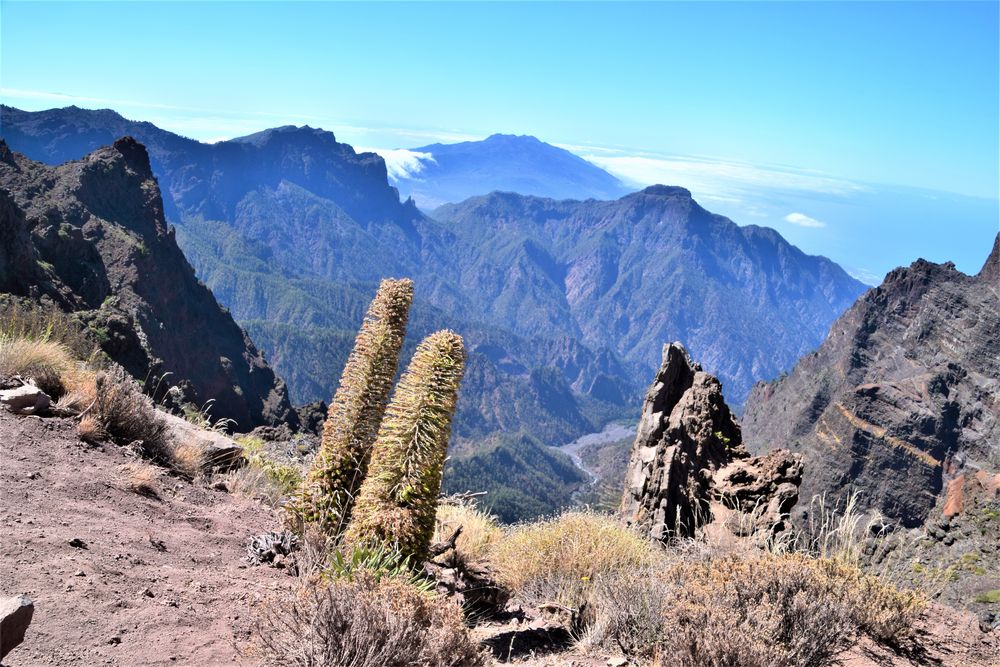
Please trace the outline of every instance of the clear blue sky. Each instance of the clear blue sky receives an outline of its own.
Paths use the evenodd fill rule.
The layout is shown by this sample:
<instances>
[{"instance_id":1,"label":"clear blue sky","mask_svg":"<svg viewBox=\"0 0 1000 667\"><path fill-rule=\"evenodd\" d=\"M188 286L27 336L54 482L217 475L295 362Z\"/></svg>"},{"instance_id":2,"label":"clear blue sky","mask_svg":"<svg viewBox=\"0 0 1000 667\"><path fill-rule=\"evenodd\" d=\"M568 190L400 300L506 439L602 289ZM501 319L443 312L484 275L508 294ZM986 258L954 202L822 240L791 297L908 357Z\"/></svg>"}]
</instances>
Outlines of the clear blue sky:
<instances>
[{"instance_id":1,"label":"clear blue sky","mask_svg":"<svg viewBox=\"0 0 1000 667\"><path fill-rule=\"evenodd\" d=\"M783 166L797 178L814 171L844 180L933 189L994 200L998 198L1000 136L998 3L789 3L494 4L200 3L23 3L0 0L0 95L5 103L32 110L60 106L107 107L198 139L215 140L286 123L319 125L358 146L381 148L406 147L504 132L531 134L589 156L620 158L604 164L627 176L650 166L640 156L706 156L715 174L727 174L732 161L747 169ZM656 168L634 181L658 180Z\"/></svg>"}]
</instances>

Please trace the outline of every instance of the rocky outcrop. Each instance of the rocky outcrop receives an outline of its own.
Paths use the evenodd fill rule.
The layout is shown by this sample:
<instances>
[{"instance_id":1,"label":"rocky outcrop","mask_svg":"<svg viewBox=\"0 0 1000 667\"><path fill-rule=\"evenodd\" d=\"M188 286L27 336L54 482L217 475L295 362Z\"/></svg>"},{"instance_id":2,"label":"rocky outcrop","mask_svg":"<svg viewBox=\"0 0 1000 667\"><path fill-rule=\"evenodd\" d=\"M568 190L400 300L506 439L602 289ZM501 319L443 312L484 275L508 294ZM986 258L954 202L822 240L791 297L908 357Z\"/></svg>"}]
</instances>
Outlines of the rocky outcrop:
<instances>
[{"instance_id":1,"label":"rocky outcrop","mask_svg":"<svg viewBox=\"0 0 1000 667\"><path fill-rule=\"evenodd\" d=\"M0 661L4 658L8 653L22 643L26 632L30 624L33 615L34 607L32 600L26 596L17 596L0 600Z\"/></svg>"},{"instance_id":2,"label":"rocky outcrop","mask_svg":"<svg viewBox=\"0 0 1000 667\"><path fill-rule=\"evenodd\" d=\"M681 343L671 343L663 348L663 363L646 395L636 438L632 448L621 510L627 522L660 541L673 537L690 537L713 519L711 504L717 500L737 512L749 514L750 521L737 521L732 525L745 532L784 530L789 511L797 499L802 467L798 458L783 452L761 459L751 459L743 447L740 427L723 399L721 383L692 361Z\"/></svg>"},{"instance_id":3,"label":"rocky outcrop","mask_svg":"<svg viewBox=\"0 0 1000 667\"><path fill-rule=\"evenodd\" d=\"M15 414L30 415L44 414L52 403L51 398L39 388L29 383L25 383L17 387L0 390L0 405Z\"/></svg>"},{"instance_id":4,"label":"rocky outcrop","mask_svg":"<svg viewBox=\"0 0 1000 667\"><path fill-rule=\"evenodd\" d=\"M889 273L881 286L868 292L834 324L820 350L802 358L787 378L754 387L742 423L745 440L751 451L761 452L780 446L804 454L807 470L802 487L805 496L825 495L828 504L843 504L848 494L857 490L859 510L876 510L906 527L920 527L934 515L959 513L972 497L997 502L981 489L991 486L975 480L993 480L1000 457L1000 249L1000 235L980 274L968 277L950 264L935 264L922 260Z\"/></svg>"},{"instance_id":5,"label":"rocky outcrop","mask_svg":"<svg viewBox=\"0 0 1000 667\"><path fill-rule=\"evenodd\" d=\"M0 229L27 230L33 254L22 248L24 233L15 237L21 244L0 246L0 267L16 266L33 257L37 271L6 272L2 287L13 294L44 299L83 317L106 353L140 380L170 372L169 381L183 389L186 400L200 406L213 399L212 418L232 418L244 430L260 424L296 420L283 385L242 330L196 278L164 220L162 199L144 147L128 136L77 161L51 168L10 152L0 140Z\"/></svg>"},{"instance_id":6,"label":"rocky outcrop","mask_svg":"<svg viewBox=\"0 0 1000 667\"><path fill-rule=\"evenodd\" d=\"M789 515L799 498L799 487L802 480L803 466L801 456L784 450L775 450L764 456L735 459L715 474L713 497L728 509L737 513L734 520L727 524L736 535L771 538L791 528Z\"/></svg>"}]
</instances>

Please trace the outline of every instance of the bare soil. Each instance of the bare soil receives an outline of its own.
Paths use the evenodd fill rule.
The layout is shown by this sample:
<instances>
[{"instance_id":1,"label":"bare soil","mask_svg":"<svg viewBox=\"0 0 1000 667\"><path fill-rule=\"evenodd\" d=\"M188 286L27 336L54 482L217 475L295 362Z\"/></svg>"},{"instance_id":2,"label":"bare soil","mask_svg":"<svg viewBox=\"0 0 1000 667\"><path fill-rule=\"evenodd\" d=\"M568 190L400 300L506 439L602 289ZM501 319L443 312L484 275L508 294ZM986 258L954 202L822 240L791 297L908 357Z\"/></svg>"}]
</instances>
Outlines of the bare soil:
<instances>
[{"instance_id":1,"label":"bare soil","mask_svg":"<svg viewBox=\"0 0 1000 667\"><path fill-rule=\"evenodd\" d=\"M135 459L115 445L90 446L77 439L73 420L15 417L0 409L0 595L28 594L35 602L34 617L23 644L4 659L7 667L46 665L199 665L253 665L255 661L241 657L237 648L246 646L253 609L266 597L292 588L295 580L280 570L265 567L249 568L242 559L249 535L274 529L279 523L273 511L254 501L164 474L156 498L128 491L118 467ZM86 546L72 546L72 540L81 540Z\"/></svg>"}]
</instances>

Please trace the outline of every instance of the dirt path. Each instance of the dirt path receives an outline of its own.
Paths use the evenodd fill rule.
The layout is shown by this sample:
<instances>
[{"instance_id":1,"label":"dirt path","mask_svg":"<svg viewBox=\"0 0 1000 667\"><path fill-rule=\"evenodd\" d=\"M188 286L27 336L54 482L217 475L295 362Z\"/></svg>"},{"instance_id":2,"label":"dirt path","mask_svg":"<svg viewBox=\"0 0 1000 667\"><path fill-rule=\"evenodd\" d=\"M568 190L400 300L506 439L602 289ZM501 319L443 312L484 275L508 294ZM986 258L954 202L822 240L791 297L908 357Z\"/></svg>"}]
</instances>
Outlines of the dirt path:
<instances>
[{"instance_id":1,"label":"dirt path","mask_svg":"<svg viewBox=\"0 0 1000 667\"><path fill-rule=\"evenodd\" d=\"M271 568L246 568L241 560L248 535L275 528L278 518L258 503L171 477L163 477L158 498L145 497L124 489L118 466L132 460L115 446L92 447L77 440L71 420L14 417L0 411L0 595L27 594L35 601L35 614L24 643L4 660L7 667L46 665L197 665L201 666L254 664L237 656L236 646L246 641L252 609L267 595L291 588L293 578ZM83 540L87 548L71 546L73 539Z\"/></svg>"}]
</instances>

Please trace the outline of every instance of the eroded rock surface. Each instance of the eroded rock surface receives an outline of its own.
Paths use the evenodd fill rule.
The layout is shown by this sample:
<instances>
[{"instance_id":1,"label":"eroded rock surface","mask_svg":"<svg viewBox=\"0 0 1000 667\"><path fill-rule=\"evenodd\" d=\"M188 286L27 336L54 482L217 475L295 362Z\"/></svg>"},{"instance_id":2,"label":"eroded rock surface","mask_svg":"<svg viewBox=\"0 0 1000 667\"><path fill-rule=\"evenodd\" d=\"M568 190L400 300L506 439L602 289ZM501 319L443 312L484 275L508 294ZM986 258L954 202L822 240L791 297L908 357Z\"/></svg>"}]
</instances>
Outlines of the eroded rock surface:
<instances>
[{"instance_id":1,"label":"eroded rock surface","mask_svg":"<svg viewBox=\"0 0 1000 667\"><path fill-rule=\"evenodd\" d=\"M245 431L262 424L298 423L283 382L277 378L255 346L197 277L177 245L173 230L166 224L163 201L145 147L126 136L75 161L52 167L14 153L0 139L0 291L40 300L76 314L90 326L105 353L137 378L154 378L169 372L171 381L183 389L187 400L199 406L213 399L213 417L233 419Z\"/></svg>"},{"instance_id":2,"label":"eroded rock surface","mask_svg":"<svg viewBox=\"0 0 1000 667\"><path fill-rule=\"evenodd\" d=\"M764 459L751 459L743 446L740 427L724 400L720 382L692 361L681 343L672 343L664 347L662 364L645 398L640 422L630 458L621 510L626 520L660 541L675 536L690 537L712 520L711 503L717 499L731 508L749 515L750 521L736 521L734 525L751 526L750 531L784 529L789 509L797 500L802 468L799 458L783 452Z\"/></svg>"},{"instance_id":3,"label":"eroded rock surface","mask_svg":"<svg viewBox=\"0 0 1000 667\"><path fill-rule=\"evenodd\" d=\"M742 426L747 446L756 453L780 446L803 454L808 468L803 484L803 496L826 494L828 502L843 502L852 489L859 491L859 509L877 510L906 527L918 527L941 513L953 515L967 508L973 495L986 502L991 494L975 490L993 487L989 483L973 484L977 476L987 481L1000 471L1000 239L999 235L989 258L979 275L967 276L950 264L936 264L921 260L890 272L881 286L869 291L835 323L819 351L802 358L789 376L777 382L757 385L750 396Z\"/></svg>"}]
</instances>

